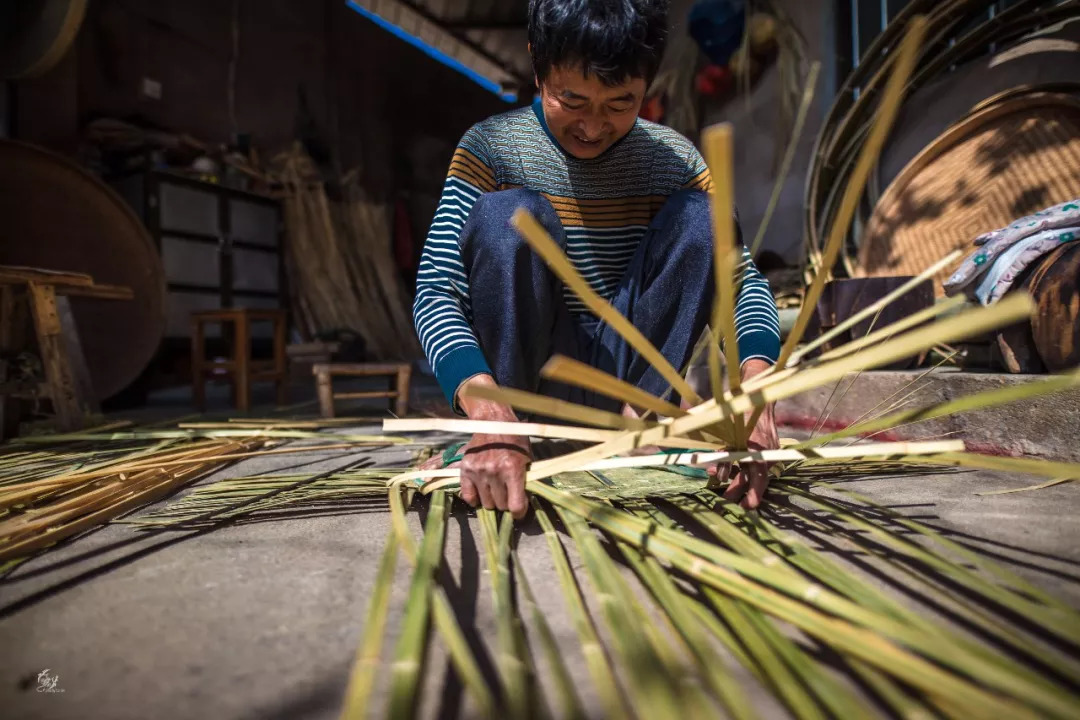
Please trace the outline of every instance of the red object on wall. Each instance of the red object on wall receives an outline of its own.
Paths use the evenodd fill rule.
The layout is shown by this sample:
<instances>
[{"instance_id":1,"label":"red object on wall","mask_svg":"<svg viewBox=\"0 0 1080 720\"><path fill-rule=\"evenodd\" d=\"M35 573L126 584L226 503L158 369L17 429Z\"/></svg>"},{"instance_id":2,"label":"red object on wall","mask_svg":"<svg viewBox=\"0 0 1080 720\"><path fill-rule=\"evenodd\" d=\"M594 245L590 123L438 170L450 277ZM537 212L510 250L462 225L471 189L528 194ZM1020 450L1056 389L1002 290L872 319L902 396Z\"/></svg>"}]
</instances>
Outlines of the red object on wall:
<instances>
[{"instance_id":1,"label":"red object on wall","mask_svg":"<svg viewBox=\"0 0 1080 720\"><path fill-rule=\"evenodd\" d=\"M639 117L646 120L659 123L662 122L665 110L662 95L655 95L646 99L639 112Z\"/></svg>"},{"instance_id":2,"label":"red object on wall","mask_svg":"<svg viewBox=\"0 0 1080 720\"><path fill-rule=\"evenodd\" d=\"M733 82L731 70L726 67L709 64L699 70L695 78L695 88L699 94L709 96L721 95L731 89Z\"/></svg>"}]
</instances>

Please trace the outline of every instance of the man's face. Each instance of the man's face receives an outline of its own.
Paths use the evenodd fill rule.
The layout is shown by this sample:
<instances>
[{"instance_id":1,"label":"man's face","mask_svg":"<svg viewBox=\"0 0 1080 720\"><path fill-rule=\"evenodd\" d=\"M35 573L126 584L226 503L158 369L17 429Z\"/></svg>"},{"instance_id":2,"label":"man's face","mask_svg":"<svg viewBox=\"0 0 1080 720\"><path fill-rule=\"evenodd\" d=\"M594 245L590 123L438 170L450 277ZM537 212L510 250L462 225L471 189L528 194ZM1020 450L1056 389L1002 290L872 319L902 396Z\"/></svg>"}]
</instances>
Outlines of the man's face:
<instances>
[{"instance_id":1,"label":"man's face","mask_svg":"<svg viewBox=\"0 0 1080 720\"><path fill-rule=\"evenodd\" d=\"M580 159L596 158L632 129L644 98L646 83L643 78L632 78L617 86L608 87L594 74L586 77L579 67L553 67L541 87L541 102L549 129L565 151Z\"/></svg>"}]
</instances>

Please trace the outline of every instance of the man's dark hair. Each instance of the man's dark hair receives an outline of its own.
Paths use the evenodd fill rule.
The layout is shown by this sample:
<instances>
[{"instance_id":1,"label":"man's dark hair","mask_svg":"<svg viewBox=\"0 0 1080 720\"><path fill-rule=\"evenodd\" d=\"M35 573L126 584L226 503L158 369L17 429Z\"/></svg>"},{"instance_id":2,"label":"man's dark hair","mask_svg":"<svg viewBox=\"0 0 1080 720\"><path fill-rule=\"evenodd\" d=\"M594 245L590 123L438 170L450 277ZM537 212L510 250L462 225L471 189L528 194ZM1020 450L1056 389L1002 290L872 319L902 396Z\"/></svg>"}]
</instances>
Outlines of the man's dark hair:
<instances>
[{"instance_id":1,"label":"man's dark hair","mask_svg":"<svg viewBox=\"0 0 1080 720\"><path fill-rule=\"evenodd\" d=\"M655 76L663 54L667 33L668 0L530 0L528 34L534 69L539 82L543 82L554 66L579 66L586 76L594 74L606 85L615 86L632 77L643 77L648 84Z\"/></svg>"}]
</instances>

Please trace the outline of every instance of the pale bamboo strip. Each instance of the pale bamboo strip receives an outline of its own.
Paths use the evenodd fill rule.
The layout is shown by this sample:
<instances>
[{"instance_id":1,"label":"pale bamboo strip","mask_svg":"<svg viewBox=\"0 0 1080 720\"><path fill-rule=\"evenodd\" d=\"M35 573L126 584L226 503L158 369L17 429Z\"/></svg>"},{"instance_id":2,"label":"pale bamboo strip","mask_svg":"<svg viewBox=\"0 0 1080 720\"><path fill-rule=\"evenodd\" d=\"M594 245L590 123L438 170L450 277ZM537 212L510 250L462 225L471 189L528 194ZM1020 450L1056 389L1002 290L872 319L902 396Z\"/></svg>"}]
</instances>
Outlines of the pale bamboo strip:
<instances>
[{"instance_id":1,"label":"pale bamboo strip","mask_svg":"<svg viewBox=\"0 0 1080 720\"><path fill-rule=\"evenodd\" d=\"M683 397L694 403L700 402L700 398L672 365L640 331L605 300L599 296L581 276L539 223L525 209L520 209L514 214L512 222L530 245L552 270L596 316L603 320L658 371L673 388Z\"/></svg>"},{"instance_id":2,"label":"pale bamboo strip","mask_svg":"<svg viewBox=\"0 0 1080 720\"><path fill-rule=\"evenodd\" d=\"M709 356L713 395L717 398L723 394L723 386L720 377L717 341L723 342L730 389L733 394L740 392L739 359L734 316L737 279L735 273L737 263L734 210L733 132L730 124L726 123L707 128L702 137L703 150L712 180L710 200L713 230L715 297L711 321L711 326L714 334ZM741 436L740 428L736 428L736 437Z\"/></svg>"},{"instance_id":3,"label":"pale bamboo strip","mask_svg":"<svg viewBox=\"0 0 1080 720\"><path fill-rule=\"evenodd\" d=\"M621 436L621 431L571 426L518 422L485 421L451 418L406 418L406 419L384 419L384 429L400 432L428 432L437 431L476 434L498 434L584 441L589 442L601 442ZM725 446L707 442L678 438L668 438L656 443L662 447L689 449L724 449Z\"/></svg>"},{"instance_id":4,"label":"pale bamboo strip","mask_svg":"<svg viewBox=\"0 0 1080 720\"><path fill-rule=\"evenodd\" d=\"M1042 489L1074 481L1074 478L1056 478L1043 483L1016 488L973 493L979 496L990 496L1008 494Z\"/></svg>"}]
</instances>

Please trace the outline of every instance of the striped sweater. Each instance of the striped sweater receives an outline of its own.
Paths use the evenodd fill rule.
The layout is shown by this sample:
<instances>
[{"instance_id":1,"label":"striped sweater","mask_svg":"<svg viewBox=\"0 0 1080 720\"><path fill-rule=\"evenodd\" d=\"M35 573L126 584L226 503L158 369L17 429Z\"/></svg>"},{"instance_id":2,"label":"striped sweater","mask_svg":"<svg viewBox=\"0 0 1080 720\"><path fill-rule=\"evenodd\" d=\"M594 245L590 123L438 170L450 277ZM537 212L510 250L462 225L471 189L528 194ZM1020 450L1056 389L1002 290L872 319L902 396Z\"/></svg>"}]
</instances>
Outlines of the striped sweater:
<instances>
[{"instance_id":1,"label":"striped sweater","mask_svg":"<svg viewBox=\"0 0 1080 720\"><path fill-rule=\"evenodd\" d=\"M441 387L452 404L459 384L475 374L491 373L471 326L471 296L466 269L461 259L459 237L472 206L482 193L524 187L540 192L552 203L565 229L569 260L600 296L610 300L653 216L672 193L683 188L710 190L712 178L700 154L687 139L666 127L639 119L631 131L598 158L583 161L566 154L548 131L539 103L490 118L468 129L456 150L419 264L413 319L421 342ZM779 325L777 311L768 284L744 249L741 286L736 305L736 332L740 358L775 361L779 352ZM586 314L590 311L566 288L566 302L573 313Z\"/></svg>"}]
</instances>

